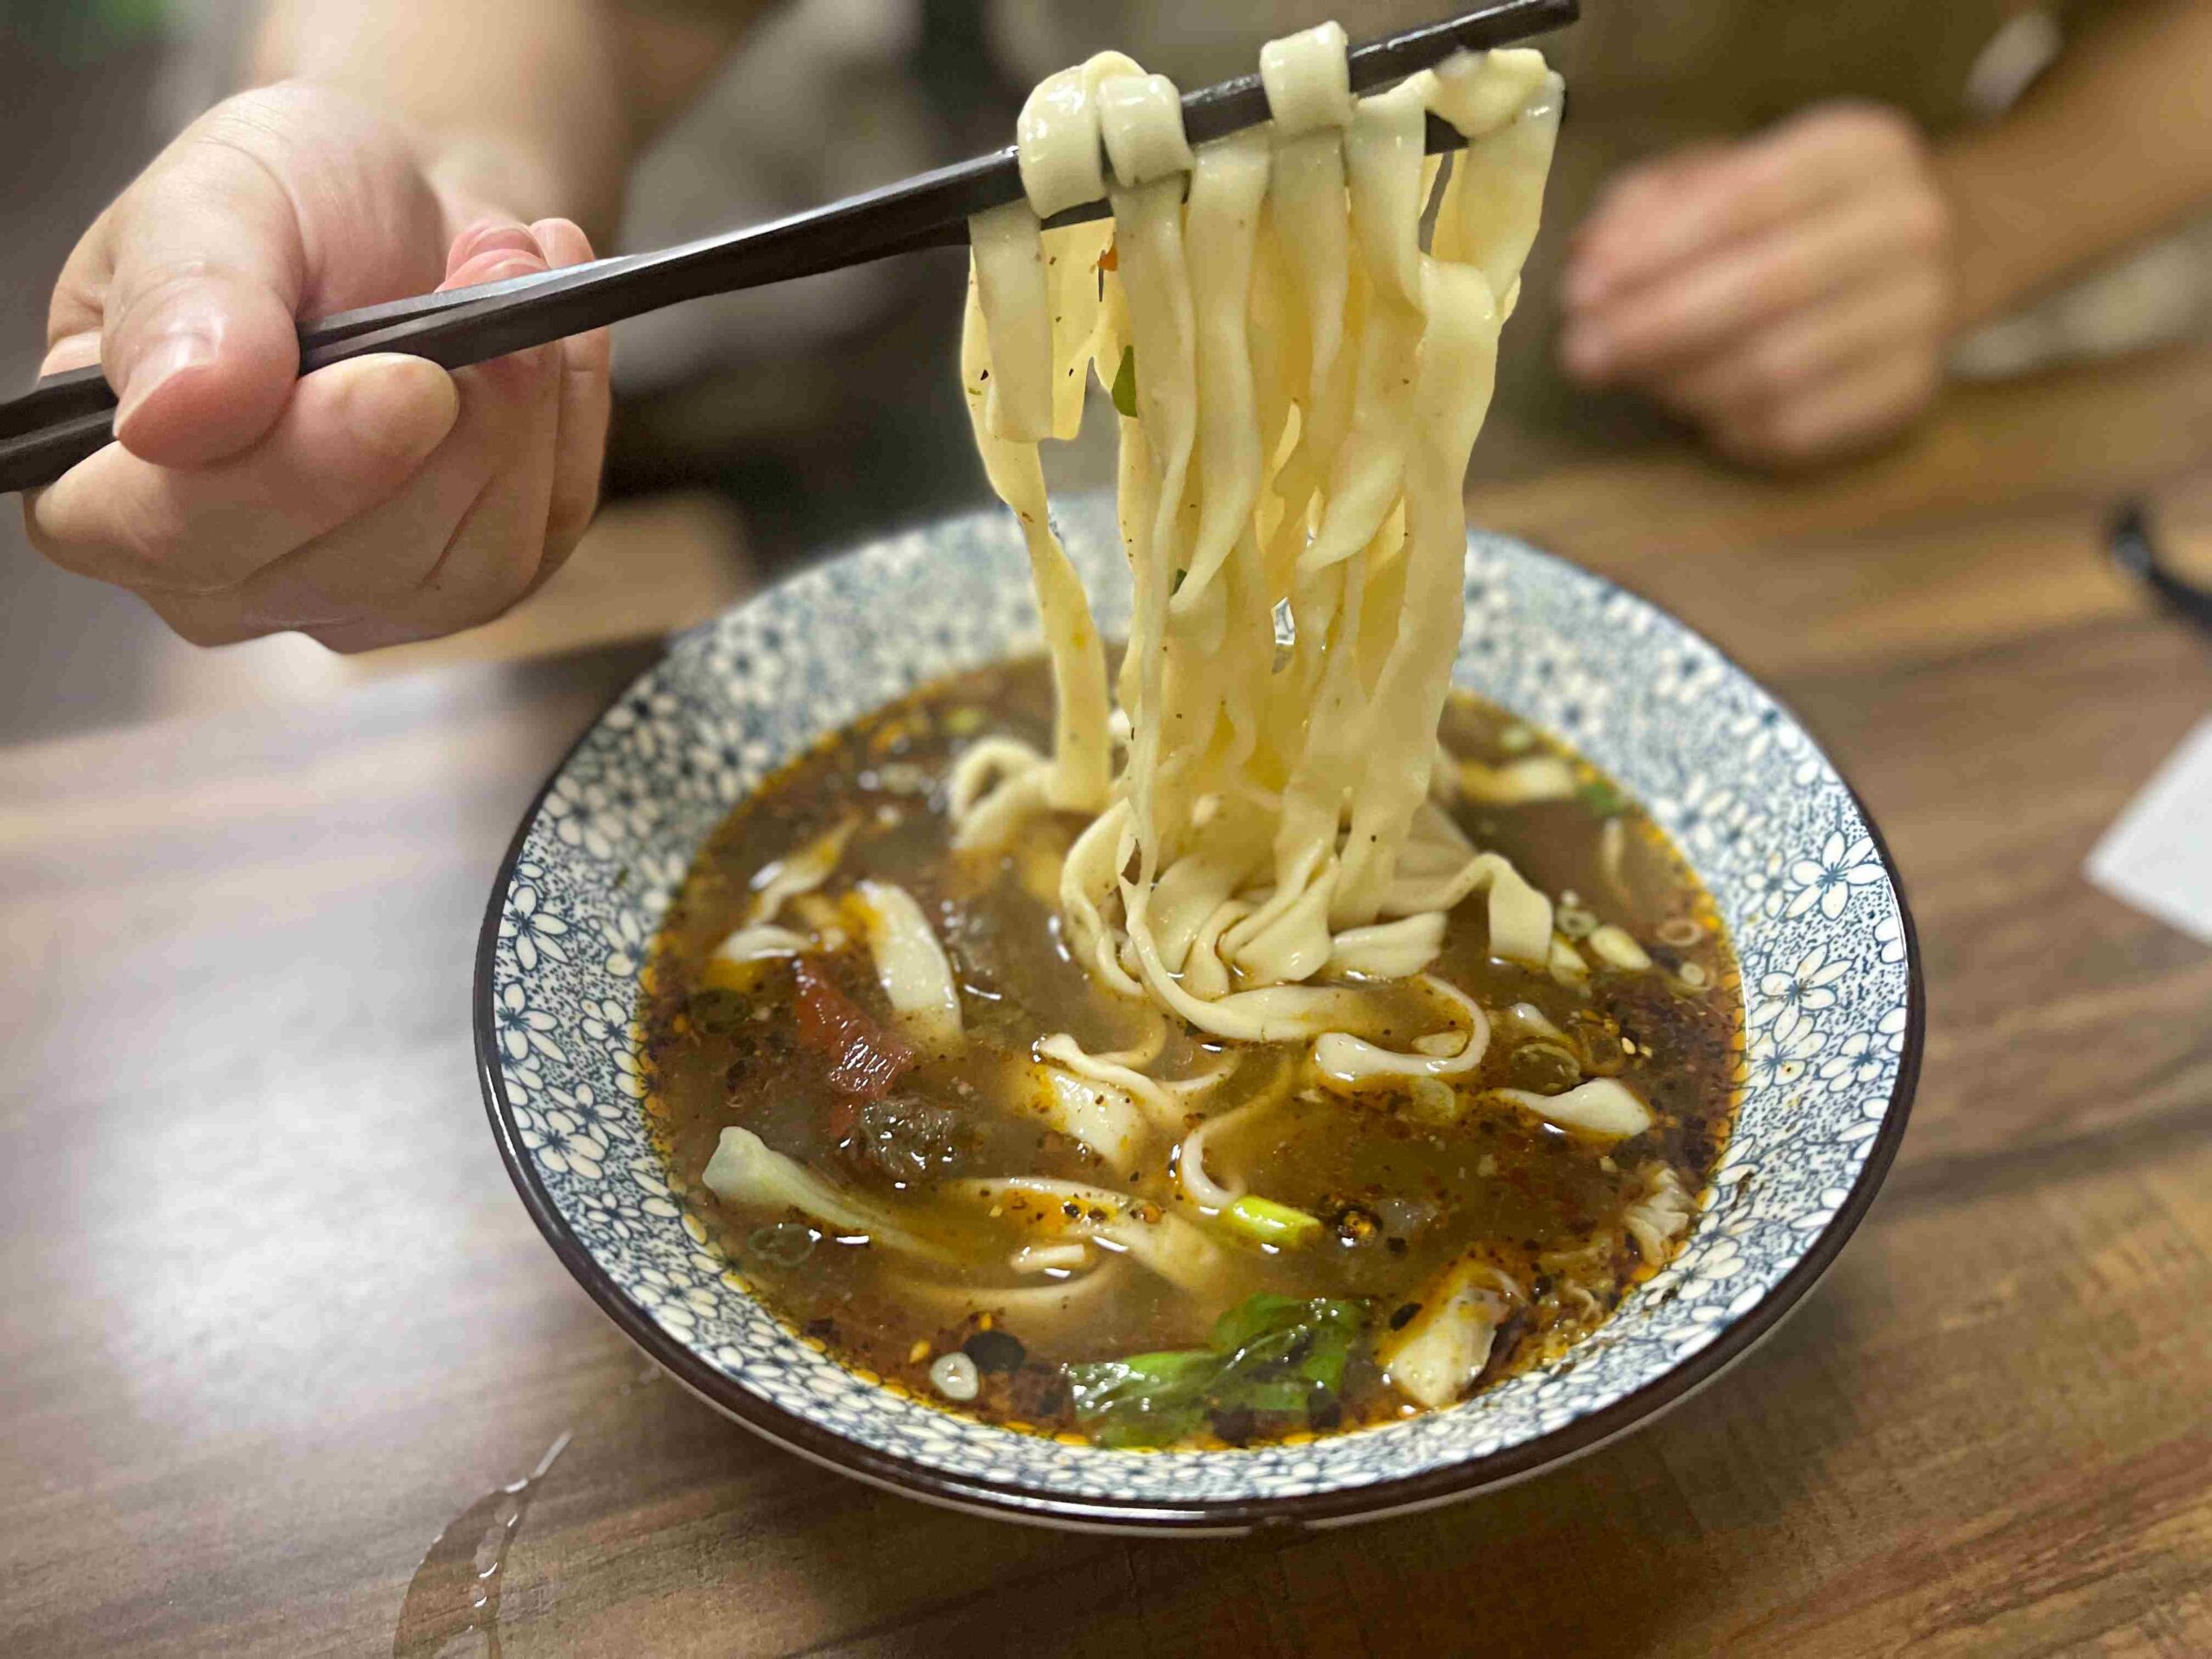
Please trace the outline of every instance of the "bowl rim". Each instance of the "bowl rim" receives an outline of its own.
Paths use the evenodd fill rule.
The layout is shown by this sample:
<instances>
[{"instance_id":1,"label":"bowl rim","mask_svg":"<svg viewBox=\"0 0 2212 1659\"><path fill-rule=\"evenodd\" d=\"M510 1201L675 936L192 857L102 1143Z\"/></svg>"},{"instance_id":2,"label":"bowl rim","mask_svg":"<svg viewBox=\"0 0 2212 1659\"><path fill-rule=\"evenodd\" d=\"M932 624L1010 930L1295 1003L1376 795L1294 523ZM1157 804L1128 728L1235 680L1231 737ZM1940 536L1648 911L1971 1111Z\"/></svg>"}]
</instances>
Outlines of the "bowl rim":
<instances>
[{"instance_id":1,"label":"bowl rim","mask_svg":"<svg viewBox=\"0 0 2212 1659\"><path fill-rule=\"evenodd\" d=\"M498 867L480 933L472 989L472 1027L480 1089L499 1152L524 1208L564 1267L617 1327L691 1394L766 1440L816 1464L892 1492L969 1513L1060 1529L1127 1534L1238 1535L1261 1529L1323 1529L1414 1512L1516 1484L1583 1456L1655 1420L1717 1377L1772 1332L1831 1268L1878 1197L1906 1132L1922 1068L1927 1000L1916 925L1897 863L1864 797L1796 709L1702 633L1627 585L1539 547L1530 550L1652 606L1757 687L1802 732L1842 784L1860 818L1897 902L1907 967L1906 1022L1897 1076L1878 1132L1844 1201L1789 1270L1709 1344L1639 1388L1560 1427L1494 1452L1367 1484L1292 1495L1172 1500L1048 1492L1021 1483L950 1471L857 1443L741 1386L662 1326L627 1296L569 1227L526 1152L505 1084L493 1015L495 957L503 908L533 826L558 780L608 714L661 671L666 650L610 700L562 753L531 800ZM802 569L740 601L739 609L783 586Z\"/></svg>"}]
</instances>

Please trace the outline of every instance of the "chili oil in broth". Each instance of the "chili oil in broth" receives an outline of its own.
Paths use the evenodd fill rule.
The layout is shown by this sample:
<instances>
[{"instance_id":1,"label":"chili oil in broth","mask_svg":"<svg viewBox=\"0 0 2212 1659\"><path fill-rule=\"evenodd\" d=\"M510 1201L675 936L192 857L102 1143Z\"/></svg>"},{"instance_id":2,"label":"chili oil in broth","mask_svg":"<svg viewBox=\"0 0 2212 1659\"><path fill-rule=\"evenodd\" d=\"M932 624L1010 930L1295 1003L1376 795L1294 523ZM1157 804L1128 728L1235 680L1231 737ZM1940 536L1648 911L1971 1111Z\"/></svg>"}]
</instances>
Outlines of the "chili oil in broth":
<instances>
[{"instance_id":1,"label":"chili oil in broth","mask_svg":"<svg viewBox=\"0 0 2212 1659\"><path fill-rule=\"evenodd\" d=\"M1654 959L1643 972L1594 969L1583 988L1488 956L1484 906L1457 906L1433 973L1474 997L1491 1015L1493 1039L1463 1099L1504 1085L1551 1094L1585 1078L1615 1075L1645 1098L1656 1120L1643 1135L1611 1144L1561 1129L1515 1106L1477 1098L1452 1122L1389 1089L1348 1096L1294 1087L1306 1045L1229 1046L1177 1027L1147 1073L1180 1078L1235 1058L1229 1078L1197 1103L1212 1117L1274 1088L1283 1102L1209 1138L1207 1166L1325 1224L1299 1247L1272 1249L1224 1236L1236 1288L1205 1306L1130 1262L1107 1256L1110 1284L1014 1272L1008 1262L1027 1236L1001 1213L937 1192L942 1182L1014 1176L1058 1177L1175 1205L1174 1142L1165 1135L1142 1167L1120 1168L1038 1119L1007 1079L1042 1036L1066 1031L1093 1054L1135 1041L1155 1014L1096 986L1062 948L1055 896L1059 861L1082 823L1073 817L1039 817L1003 854L954 854L944 801L948 764L974 736L1005 732L1049 747L1052 694L1041 659L988 667L927 688L821 742L761 785L709 837L669 911L646 976L642 1029L652 1088L646 1106L673 1189L696 1210L734 1268L804 1338L867 1376L943 1404L931 1364L960 1351L975 1363L979 1392L958 1408L992 1422L1113 1443L1221 1445L1292 1438L1415 1414L1373 1361L1376 1339L1414 1317L1425 1287L1476 1245L1529 1293L1500 1327L1478 1389L1554 1355L1609 1314L1630 1285L1656 1269L1623 1220L1656 1163L1693 1195L1705 1188L1728 1133L1742 1042L1739 979L1713 904L1656 824L1607 778L1505 711L1454 690L1440 728L1449 753L1497 765L1548 753L1573 766L1575 796L1512 806L1454 805L1460 827L1558 900L1561 931L1618 924ZM880 1099L857 1099L832 1080L837 1056L810 1045L797 1003L804 972L888 1032L892 1015L856 928L841 949L735 969L709 958L743 921L762 870L848 819L856 827L812 908L817 918L859 879L897 882L917 899L950 957L969 1035L965 1054L913 1064ZM1290 1410L1212 1407L1115 1436L1078 1415L1069 1365L1205 1347L1226 1310L1297 1312L1274 1297L1325 1310L1350 1352ZM700 1180L722 1128L734 1123L946 1246L945 1260L919 1262L799 1214L727 1207ZM1501 1011L1532 1003L1566 1039L1543 1037Z\"/></svg>"}]
</instances>

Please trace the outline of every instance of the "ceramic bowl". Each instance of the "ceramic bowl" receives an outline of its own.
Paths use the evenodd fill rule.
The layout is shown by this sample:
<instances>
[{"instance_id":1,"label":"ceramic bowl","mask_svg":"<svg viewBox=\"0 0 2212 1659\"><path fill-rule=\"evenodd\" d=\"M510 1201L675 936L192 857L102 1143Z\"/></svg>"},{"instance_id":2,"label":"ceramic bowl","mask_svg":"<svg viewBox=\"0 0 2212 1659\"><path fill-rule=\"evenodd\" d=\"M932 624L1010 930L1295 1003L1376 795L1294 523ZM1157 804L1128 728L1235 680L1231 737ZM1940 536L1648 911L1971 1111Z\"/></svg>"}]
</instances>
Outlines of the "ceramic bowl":
<instances>
[{"instance_id":1,"label":"ceramic bowl","mask_svg":"<svg viewBox=\"0 0 2212 1659\"><path fill-rule=\"evenodd\" d=\"M1332 1524L1421 1508L1513 1481L1601 1445L1666 1408L1740 1356L1811 1287L1864 1213L1901 1140L1917 1068L1923 1016L1910 920L1880 837L1828 759L1787 710L1700 636L1632 594L1515 540L1470 534L1457 681L1568 740L1639 797L1685 852L1725 914L1742 963L1748 1029L1739 1124L1680 1257L1557 1364L1522 1375L1450 1410L1294 1446L1160 1453L1074 1446L983 1424L882 1389L805 1345L747 1293L676 1192L647 1135L632 1029L640 963L697 847L735 802L810 741L938 677L1037 646L1026 558L1010 518L995 511L892 537L799 575L677 642L580 741L528 812L497 880L480 941L475 996L480 1075L493 1129L524 1205L568 1268L630 1338L702 1398L782 1446L885 1488L960 1508L1075 1528L1235 1532L1264 1523ZM1109 502L1078 500L1063 524L1109 636L1125 622L1128 588Z\"/></svg>"}]
</instances>

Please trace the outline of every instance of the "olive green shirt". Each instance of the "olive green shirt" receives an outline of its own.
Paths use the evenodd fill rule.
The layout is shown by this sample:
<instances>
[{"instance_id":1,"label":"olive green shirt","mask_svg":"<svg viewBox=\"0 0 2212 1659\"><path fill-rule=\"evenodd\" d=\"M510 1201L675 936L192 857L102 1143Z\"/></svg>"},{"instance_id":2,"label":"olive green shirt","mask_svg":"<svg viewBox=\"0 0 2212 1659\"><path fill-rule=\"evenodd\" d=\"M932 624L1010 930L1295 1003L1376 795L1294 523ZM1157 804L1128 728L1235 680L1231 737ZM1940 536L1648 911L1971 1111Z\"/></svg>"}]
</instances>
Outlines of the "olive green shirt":
<instances>
[{"instance_id":1,"label":"olive green shirt","mask_svg":"<svg viewBox=\"0 0 2212 1659\"><path fill-rule=\"evenodd\" d=\"M1568 383L1556 365L1560 278L1568 231L1587 214L1605 181L1623 168L1694 142L1746 135L1812 103L1845 98L1873 99L1906 111L1927 130L1938 134L1967 118L1966 91L1975 62L2011 15L2032 9L2023 0L1585 0L1579 23L1535 41L1567 79L1570 99L1546 202L1546 231L1531 251L1521 301L1501 353L1498 391L1473 464L1475 475L1505 476L1580 454L1615 451L1664 427L1664 418L1636 397L1592 394ZM1165 0L1007 2L998 10L1009 74L1029 78L1112 44L1192 85L1249 72L1257 41L1334 16L1356 40L1435 17L1448 9L1444 0L1247 0L1243 4L1201 7Z\"/></svg>"}]
</instances>

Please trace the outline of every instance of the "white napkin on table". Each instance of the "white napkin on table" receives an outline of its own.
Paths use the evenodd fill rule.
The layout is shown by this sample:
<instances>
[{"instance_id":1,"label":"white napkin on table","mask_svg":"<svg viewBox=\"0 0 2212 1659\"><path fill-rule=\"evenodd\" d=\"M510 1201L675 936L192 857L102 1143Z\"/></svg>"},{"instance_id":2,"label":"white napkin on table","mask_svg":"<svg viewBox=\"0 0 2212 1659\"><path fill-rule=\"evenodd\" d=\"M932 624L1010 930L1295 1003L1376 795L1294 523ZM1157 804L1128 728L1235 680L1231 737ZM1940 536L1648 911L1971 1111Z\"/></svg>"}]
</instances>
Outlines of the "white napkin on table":
<instances>
[{"instance_id":1,"label":"white napkin on table","mask_svg":"<svg viewBox=\"0 0 2212 1659\"><path fill-rule=\"evenodd\" d=\"M2113 896L2204 943L2212 944L2212 715L2201 721L2100 841L2087 861L2085 872L2091 882Z\"/></svg>"}]
</instances>

